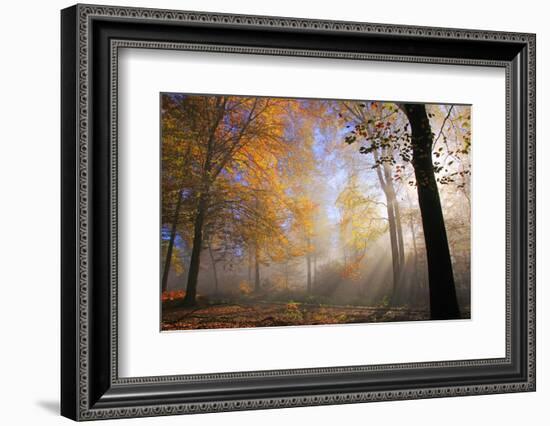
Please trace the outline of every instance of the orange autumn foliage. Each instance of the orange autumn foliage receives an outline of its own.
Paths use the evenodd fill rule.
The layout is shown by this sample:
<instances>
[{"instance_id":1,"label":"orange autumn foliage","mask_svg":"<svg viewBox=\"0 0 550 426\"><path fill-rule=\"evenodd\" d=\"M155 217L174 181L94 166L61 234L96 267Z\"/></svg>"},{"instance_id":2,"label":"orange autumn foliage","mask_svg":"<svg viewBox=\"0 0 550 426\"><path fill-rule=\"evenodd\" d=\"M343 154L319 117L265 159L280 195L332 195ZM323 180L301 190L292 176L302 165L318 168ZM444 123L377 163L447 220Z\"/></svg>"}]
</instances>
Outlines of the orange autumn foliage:
<instances>
[{"instance_id":1,"label":"orange autumn foliage","mask_svg":"<svg viewBox=\"0 0 550 426\"><path fill-rule=\"evenodd\" d=\"M183 299L184 295L185 297L185 292L182 290L173 290L169 291L166 291L162 293L161 298L162 302L171 301L179 299Z\"/></svg>"}]
</instances>

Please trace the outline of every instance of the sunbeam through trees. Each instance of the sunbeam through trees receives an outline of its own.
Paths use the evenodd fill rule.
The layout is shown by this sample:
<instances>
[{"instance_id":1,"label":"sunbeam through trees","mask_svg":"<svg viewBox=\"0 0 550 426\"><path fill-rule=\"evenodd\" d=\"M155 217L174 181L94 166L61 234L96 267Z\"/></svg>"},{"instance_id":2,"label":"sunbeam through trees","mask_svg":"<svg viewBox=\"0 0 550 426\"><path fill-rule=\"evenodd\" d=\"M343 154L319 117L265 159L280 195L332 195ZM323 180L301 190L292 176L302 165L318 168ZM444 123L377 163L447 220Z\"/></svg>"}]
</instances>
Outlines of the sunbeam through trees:
<instances>
[{"instance_id":1,"label":"sunbeam through trees","mask_svg":"<svg viewBox=\"0 0 550 426\"><path fill-rule=\"evenodd\" d=\"M162 93L161 98L162 201L161 272L162 330L354 323L470 318L470 247L471 109L469 105L417 104L393 102L304 99Z\"/></svg>"}]
</instances>

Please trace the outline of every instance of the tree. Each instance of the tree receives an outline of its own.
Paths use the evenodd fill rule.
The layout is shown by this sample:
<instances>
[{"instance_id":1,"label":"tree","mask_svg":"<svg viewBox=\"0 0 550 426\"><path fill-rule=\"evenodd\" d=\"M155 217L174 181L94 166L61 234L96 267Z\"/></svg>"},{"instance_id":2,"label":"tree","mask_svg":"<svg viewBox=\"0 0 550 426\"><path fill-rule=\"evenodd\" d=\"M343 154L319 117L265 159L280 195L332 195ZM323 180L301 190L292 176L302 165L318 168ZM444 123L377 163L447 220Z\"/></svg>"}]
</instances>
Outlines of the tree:
<instances>
[{"instance_id":1,"label":"tree","mask_svg":"<svg viewBox=\"0 0 550 426\"><path fill-rule=\"evenodd\" d=\"M216 194L216 183L220 175L233 159L236 152L251 140L253 133L262 129L255 126L257 118L266 110L268 101L256 99L243 99L233 100L227 97L188 97L187 100L193 104L190 113L194 115L193 120L189 120L187 124L194 127L194 133L198 136L193 157L193 164L190 171L195 173L193 185L195 206L192 227L192 248L184 304L191 305L195 304L197 283L201 253L203 246L203 235L207 212Z\"/></svg>"},{"instance_id":2,"label":"tree","mask_svg":"<svg viewBox=\"0 0 550 426\"><path fill-rule=\"evenodd\" d=\"M318 233L317 224L320 212L319 205L315 200L324 190L318 186L319 174L316 165L316 157L313 149L315 129L322 119L322 112L325 107L321 102L314 102L305 100L290 102L287 109L285 136L293 150L285 163L285 172L281 177L282 184L285 189L286 199L285 203L288 210L289 218L287 225L288 234L292 236L291 249L287 252L297 256L303 256L305 261L306 279L306 292L310 294L313 290L317 259L317 248L315 242Z\"/></svg>"},{"instance_id":3,"label":"tree","mask_svg":"<svg viewBox=\"0 0 550 426\"><path fill-rule=\"evenodd\" d=\"M344 101L338 115L346 124L346 128L353 127L352 131L346 137L345 141L349 144L355 142L358 136L369 138L370 147L361 147L360 152L364 154L372 154L374 163L371 167L375 169L380 185L385 197L385 203L387 212L388 226L392 256L393 288L393 295L396 295L399 289L404 263L404 251L403 236L399 205L396 195L392 173L392 168L396 163L394 156L394 151L391 143L393 122L395 118L395 109L387 108L386 104L375 102L366 103L362 102L349 103ZM395 302L395 296L391 300Z\"/></svg>"},{"instance_id":4,"label":"tree","mask_svg":"<svg viewBox=\"0 0 550 426\"><path fill-rule=\"evenodd\" d=\"M380 156L374 164L374 168L384 168L386 164L395 165L396 161L393 153L397 152L402 161L413 165L419 205L422 219L428 265L431 318L437 319L459 318L459 312L449 247L437 183L446 184L453 181L452 174L436 177L436 173L447 173L448 169L440 165L434 165L432 155L439 157L442 152L433 153L434 137L425 104L394 104L388 103L384 106L388 113L386 116L370 117L355 125L352 131L346 136L345 141L350 144L359 139L367 141L369 145L360 147L359 152L363 154L374 153L381 149L386 150L387 155ZM361 109L379 109L378 102L369 104L363 103L359 105ZM403 124L398 117L399 110L404 113L408 123ZM403 167L396 167L397 171L397 180L403 172ZM394 120L389 120L390 115Z\"/></svg>"},{"instance_id":5,"label":"tree","mask_svg":"<svg viewBox=\"0 0 550 426\"><path fill-rule=\"evenodd\" d=\"M182 208L185 203L186 193L185 189L190 183L187 171L194 136L187 123L194 116L186 110L186 105L177 97L162 96L162 111L163 115L162 126L162 186L163 190L162 199L162 225L169 228L168 245L165 253L161 283L163 293L167 288L168 278L174 252L174 245L179 226L186 220L185 215L186 210Z\"/></svg>"},{"instance_id":6,"label":"tree","mask_svg":"<svg viewBox=\"0 0 550 426\"><path fill-rule=\"evenodd\" d=\"M306 265L306 290L309 294L312 290L312 256L315 250L313 243L313 239L315 235L314 224L314 220L319 206L310 199L306 194L295 197L291 208L293 221L291 226L299 239L298 247L300 247L300 254L305 257Z\"/></svg>"},{"instance_id":7,"label":"tree","mask_svg":"<svg viewBox=\"0 0 550 426\"><path fill-rule=\"evenodd\" d=\"M312 293L318 279L321 284L328 280L325 270L338 277L342 268L336 253L345 252L345 268L366 279L366 253L383 234L388 235L391 248L392 269L386 262L371 286L378 295L391 288L393 305L398 303L396 295L408 291L410 281L403 276L410 264L405 256L413 252L418 259L427 250L432 317L457 317L453 250L448 241L456 241L457 252L463 254L468 239L447 238L441 203L447 196L460 205L460 192L444 189L452 183L469 199L469 115L468 108L439 106L398 105L394 103L325 101L233 96L206 96L166 94L162 98L162 207L163 289L176 259L184 259L186 275L180 285L186 287L184 305L195 305L198 286L206 286L205 291L235 288L239 281L261 298L275 287L288 289L290 267L295 266L302 288ZM403 193L417 193L420 216L403 216L403 229L401 214ZM360 151L341 143L343 137L348 144L361 141ZM209 270L202 276L201 260L206 255ZM465 225L451 214L453 227L459 229ZM339 297L354 291L354 286L339 290ZM386 251L372 253L385 261ZM413 240L405 248L404 236ZM248 263L248 284L244 278ZM453 292L456 309L452 307Z\"/></svg>"},{"instance_id":8,"label":"tree","mask_svg":"<svg viewBox=\"0 0 550 426\"><path fill-rule=\"evenodd\" d=\"M278 218L271 214L272 209L266 203L273 202L281 192L275 189L277 169L277 157L285 151L283 146L281 115L285 101L267 98L253 98L229 96L204 96L166 95L168 99L163 116L163 128L168 126L173 116L193 138L185 166L183 188L175 184L181 194L185 194L186 209L176 206L175 210L186 210L188 216L185 224L189 235L191 250L184 305L195 305L201 254L203 249L213 249L213 240L220 244L216 249L216 258L224 256L237 246L252 242L253 237L259 240L267 240L269 235L276 234ZM256 269L259 283L260 241L257 241ZM270 184L269 191L261 186L265 184ZM269 192L275 195L266 196Z\"/></svg>"},{"instance_id":9,"label":"tree","mask_svg":"<svg viewBox=\"0 0 550 426\"><path fill-rule=\"evenodd\" d=\"M379 211L380 203L373 197L369 195L369 189L361 187L357 174L353 173L348 179L346 185L337 197L336 202L341 214L340 225L340 236L344 252L344 268L343 272L346 278L352 278L356 277L359 271L360 264L364 257L370 244L378 239L387 230L387 226L382 222Z\"/></svg>"},{"instance_id":10,"label":"tree","mask_svg":"<svg viewBox=\"0 0 550 426\"><path fill-rule=\"evenodd\" d=\"M425 105L421 104L402 104L401 108L405 113L411 126L412 162L414 168L417 185L418 201L422 218L428 265L430 304L431 319L443 319L456 318L460 315L458 305L448 241L432 159L433 136Z\"/></svg>"}]
</instances>

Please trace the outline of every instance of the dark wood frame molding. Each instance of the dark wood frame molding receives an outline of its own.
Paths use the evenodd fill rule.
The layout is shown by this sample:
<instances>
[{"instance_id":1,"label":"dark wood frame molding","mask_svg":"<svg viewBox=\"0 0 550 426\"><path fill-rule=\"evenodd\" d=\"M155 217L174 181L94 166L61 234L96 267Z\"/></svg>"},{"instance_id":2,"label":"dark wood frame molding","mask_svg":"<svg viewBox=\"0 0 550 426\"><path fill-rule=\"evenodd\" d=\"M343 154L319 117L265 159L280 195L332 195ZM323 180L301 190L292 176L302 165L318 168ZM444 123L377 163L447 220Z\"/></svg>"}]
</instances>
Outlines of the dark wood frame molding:
<instances>
[{"instance_id":1,"label":"dark wood frame molding","mask_svg":"<svg viewBox=\"0 0 550 426\"><path fill-rule=\"evenodd\" d=\"M62 342L61 411L64 416L80 420L206 412L497 393L535 390L535 36L530 34L314 20L85 5L76 5L61 11L62 87L61 148L62 170L62 277L61 300ZM117 52L123 47L230 52L370 60L503 67L506 71L507 136L506 193L506 265L507 307L506 354L505 358L421 363L354 366L177 376L119 378L117 364L117 176L116 172Z\"/></svg>"}]
</instances>

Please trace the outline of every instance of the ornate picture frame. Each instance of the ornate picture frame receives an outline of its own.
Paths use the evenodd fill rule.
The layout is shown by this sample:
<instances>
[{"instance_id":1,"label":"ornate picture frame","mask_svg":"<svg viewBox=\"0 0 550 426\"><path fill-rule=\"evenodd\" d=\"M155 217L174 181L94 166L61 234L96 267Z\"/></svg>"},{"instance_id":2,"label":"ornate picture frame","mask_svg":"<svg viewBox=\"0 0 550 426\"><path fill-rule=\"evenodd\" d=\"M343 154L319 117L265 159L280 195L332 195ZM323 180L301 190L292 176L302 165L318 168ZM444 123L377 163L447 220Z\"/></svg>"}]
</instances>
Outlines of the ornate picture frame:
<instances>
[{"instance_id":1,"label":"ornate picture frame","mask_svg":"<svg viewBox=\"0 0 550 426\"><path fill-rule=\"evenodd\" d=\"M87 5L76 5L61 12L62 90L61 150L62 170L62 266L61 299L62 341L61 414L75 420L85 420L257 409L531 391L535 390L535 34L298 19ZM118 254L117 117L118 49L126 48L180 50L414 63L487 66L505 69L506 77L506 356L501 358L367 365L145 377L119 377L118 370L117 264Z\"/></svg>"}]
</instances>

